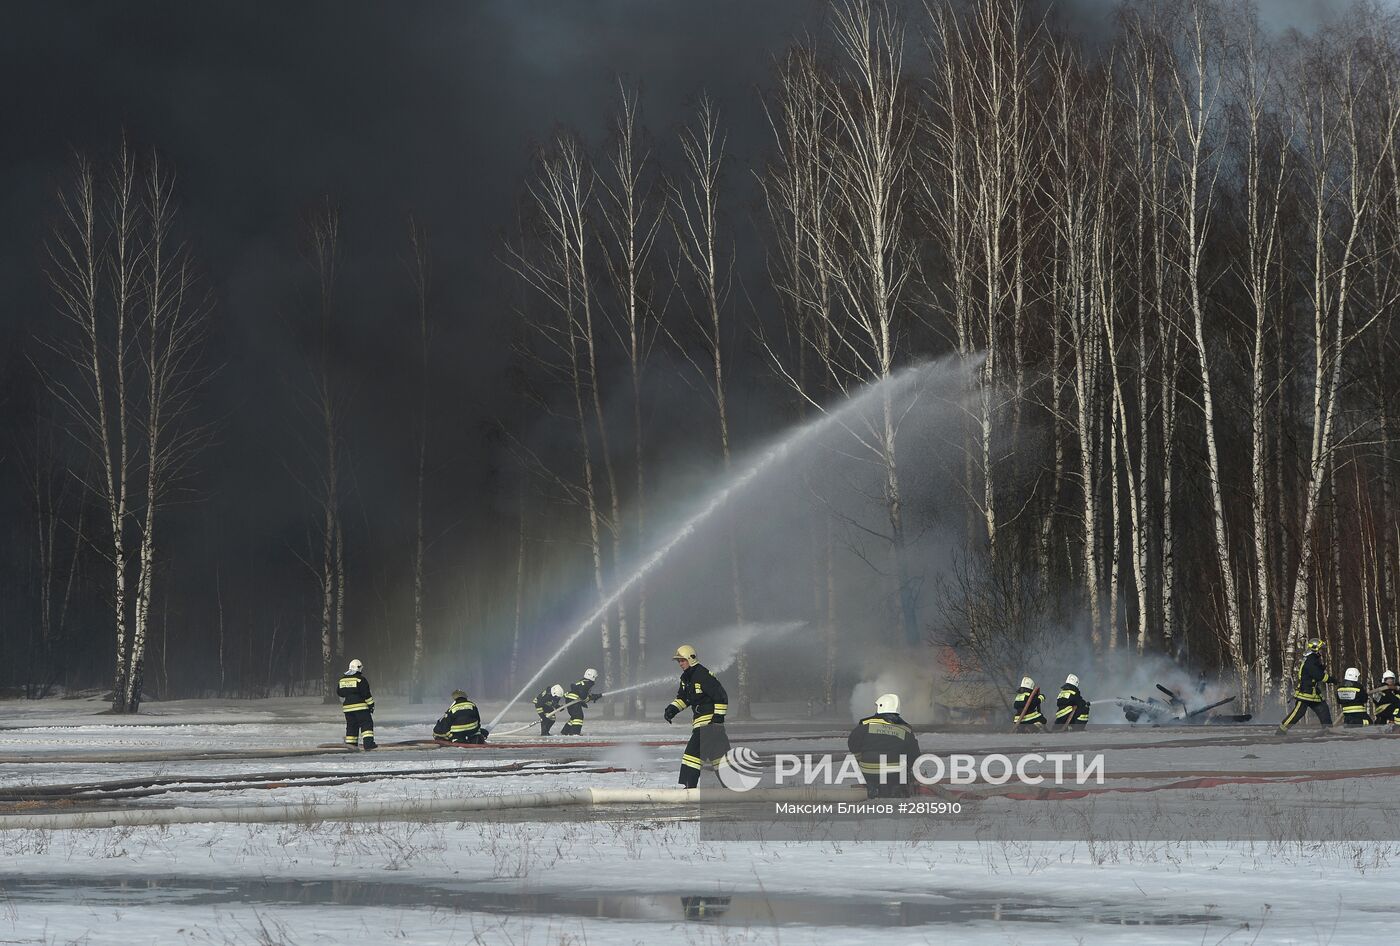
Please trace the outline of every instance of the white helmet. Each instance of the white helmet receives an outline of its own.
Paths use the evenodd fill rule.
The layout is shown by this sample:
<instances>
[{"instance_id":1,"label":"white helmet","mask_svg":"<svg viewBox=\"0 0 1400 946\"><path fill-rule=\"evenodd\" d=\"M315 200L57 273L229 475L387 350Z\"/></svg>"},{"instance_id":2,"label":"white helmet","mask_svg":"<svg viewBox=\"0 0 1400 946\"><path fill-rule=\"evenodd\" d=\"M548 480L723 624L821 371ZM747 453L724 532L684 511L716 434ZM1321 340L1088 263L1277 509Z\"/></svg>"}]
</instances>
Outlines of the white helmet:
<instances>
[{"instance_id":1,"label":"white helmet","mask_svg":"<svg viewBox=\"0 0 1400 946\"><path fill-rule=\"evenodd\" d=\"M347 672L352 673L357 673L363 671L363 663L358 659L352 659L349 663Z\"/></svg>"},{"instance_id":2,"label":"white helmet","mask_svg":"<svg viewBox=\"0 0 1400 946\"><path fill-rule=\"evenodd\" d=\"M1080 680L1076 674L1069 674L1065 681L1066 684L1077 687L1080 685Z\"/></svg>"},{"instance_id":3,"label":"white helmet","mask_svg":"<svg viewBox=\"0 0 1400 946\"><path fill-rule=\"evenodd\" d=\"M1396 676L1395 672L1390 670L1386 670L1382 677L1382 681L1387 680L1395 680Z\"/></svg>"},{"instance_id":4,"label":"white helmet","mask_svg":"<svg viewBox=\"0 0 1400 946\"><path fill-rule=\"evenodd\" d=\"M1021 688L1028 689L1033 689L1035 685L1033 679L1029 676L1024 676L1021 680L1020 684Z\"/></svg>"},{"instance_id":5,"label":"white helmet","mask_svg":"<svg viewBox=\"0 0 1400 946\"><path fill-rule=\"evenodd\" d=\"M597 670L592 668L584 670L583 679L590 681L596 681L598 674Z\"/></svg>"},{"instance_id":6,"label":"white helmet","mask_svg":"<svg viewBox=\"0 0 1400 946\"><path fill-rule=\"evenodd\" d=\"M900 702L898 694L888 693L878 697L875 703L875 708L877 713L886 714L897 714L899 711Z\"/></svg>"},{"instance_id":7,"label":"white helmet","mask_svg":"<svg viewBox=\"0 0 1400 946\"><path fill-rule=\"evenodd\" d=\"M550 695L556 698L562 698L565 694L564 688L560 684L555 684L550 689Z\"/></svg>"},{"instance_id":8,"label":"white helmet","mask_svg":"<svg viewBox=\"0 0 1400 946\"><path fill-rule=\"evenodd\" d=\"M1358 682L1360 679L1360 672L1358 668L1352 667L1351 668L1347 668L1344 674L1344 680L1348 682Z\"/></svg>"}]
</instances>

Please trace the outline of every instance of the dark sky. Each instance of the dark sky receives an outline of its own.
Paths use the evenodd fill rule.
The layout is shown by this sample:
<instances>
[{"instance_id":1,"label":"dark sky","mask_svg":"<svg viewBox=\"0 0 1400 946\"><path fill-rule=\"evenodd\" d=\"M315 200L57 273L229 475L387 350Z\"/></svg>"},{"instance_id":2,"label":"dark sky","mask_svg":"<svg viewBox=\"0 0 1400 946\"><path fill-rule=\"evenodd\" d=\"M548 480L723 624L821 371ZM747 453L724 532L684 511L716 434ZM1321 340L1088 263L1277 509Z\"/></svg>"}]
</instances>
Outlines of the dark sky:
<instances>
[{"instance_id":1,"label":"dark sky","mask_svg":"<svg viewBox=\"0 0 1400 946\"><path fill-rule=\"evenodd\" d=\"M73 149L108 157L123 130L138 149L158 148L177 172L182 224L216 307L210 362L220 366L206 393L206 416L220 418L218 441L198 463L198 504L179 514L166 547L180 549L181 581L207 589L216 559L239 597L306 594L310 583L288 548L305 542L308 506L287 471L302 461L291 388L306 376L294 329L308 312L311 277L298 249L298 221L326 194L341 207L344 239L336 360L352 388L350 440L355 476L350 516L362 525L360 589L378 584L370 611L401 597L412 483L408 408L416 400L415 352L404 258L407 215L412 211L428 229L433 257L437 363L435 453L442 522L467 522L443 548L471 544L496 510L481 507L499 493L500 452L481 437L486 423L513 413L508 389L503 269L496 258L502 232L511 225L531 149L562 123L601 139L621 73L642 84L645 122L658 140L670 140L702 85L716 98L731 129L732 175L739 188L764 141L755 87L764 81L774 54L821 14L813 0L690 3L476 0L468 2L258 4L245 2L11 3L0 9L0 393L10 425L24 417L35 391L26 357L36 349L32 337L56 328L42 272L42 243ZM26 516L8 443L0 451L0 523Z\"/></svg>"},{"instance_id":2,"label":"dark sky","mask_svg":"<svg viewBox=\"0 0 1400 946\"><path fill-rule=\"evenodd\" d=\"M208 551L186 556L187 580L207 586L212 558L240 562L244 593L307 587L287 546L305 540L307 506L287 473L302 459L290 390L306 373L293 330L309 309L310 273L298 252L298 220L326 194L342 208L344 245L336 360L352 388L353 514L365 525L375 583L396 585L410 524L409 408L417 391L410 300L404 265L406 217L412 211L429 230L435 280L437 489L450 500L442 519L480 524L490 519L500 456L481 436L485 425L512 412L507 373L504 271L496 258L502 232L511 224L531 148L562 122L599 141L615 99L616 75L641 83L645 122L658 142L669 142L702 86L716 98L729 131L731 181L741 197L729 206L742 269L759 270L762 257L745 222L753 210L749 175L767 144L755 88L765 83L773 58L796 34L818 29L824 5L816 0L513 0L392 3L346 2L23 2L0 6L0 407L14 422L35 391L26 360L34 336L55 327L42 272L42 240L73 149L106 157L123 131L139 149L158 148L177 171L183 229L204 272L216 311L210 361L221 368L206 391L207 416L221 418L218 441L199 463L199 506L181 515L174 544ZM0 525L23 516L9 442L0 448ZM1315 0L1263 0L1266 8L1304 22L1332 5ZM1070 16L1085 30L1102 29L1106 0L1075 0Z\"/></svg>"}]
</instances>

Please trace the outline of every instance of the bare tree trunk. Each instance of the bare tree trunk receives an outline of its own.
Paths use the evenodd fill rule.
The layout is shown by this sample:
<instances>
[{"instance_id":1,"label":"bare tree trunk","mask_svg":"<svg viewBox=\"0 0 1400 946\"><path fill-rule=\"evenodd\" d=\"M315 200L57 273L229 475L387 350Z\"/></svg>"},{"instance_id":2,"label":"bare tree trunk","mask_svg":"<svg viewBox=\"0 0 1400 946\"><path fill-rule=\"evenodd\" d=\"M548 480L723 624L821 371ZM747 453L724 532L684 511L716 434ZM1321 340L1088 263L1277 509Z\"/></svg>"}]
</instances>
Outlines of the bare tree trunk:
<instances>
[{"instance_id":1,"label":"bare tree trunk","mask_svg":"<svg viewBox=\"0 0 1400 946\"><path fill-rule=\"evenodd\" d=\"M317 343L310 355L311 401L319 428L319 460L313 459L317 474L307 483L316 504L321 534L320 561L313 566L321 594L321 674L324 703L336 703L336 660L344 655L344 545L340 517L340 464L342 449L340 438L343 406L338 384L331 374L330 352L334 310L334 293L338 275L340 217L337 209L327 198L306 220L304 227L308 261L317 278L316 314L318 325Z\"/></svg>"},{"instance_id":2,"label":"bare tree trunk","mask_svg":"<svg viewBox=\"0 0 1400 946\"><path fill-rule=\"evenodd\" d=\"M1180 141L1172 155L1181 178L1181 220L1184 226L1184 269L1202 392L1201 404L1207 458L1206 475L1220 585L1225 611L1227 656L1240 688L1248 688L1249 676L1245 658L1238 590L1229 541L1217 433L1218 428L1212 361L1205 330L1206 312L1201 266L1215 198L1216 171L1210 167L1207 140L1213 133L1219 88L1214 74L1205 0L1191 0L1185 62L1172 61L1171 79L1180 110Z\"/></svg>"},{"instance_id":3,"label":"bare tree trunk","mask_svg":"<svg viewBox=\"0 0 1400 946\"><path fill-rule=\"evenodd\" d=\"M647 156L640 143L638 94L619 84L620 106L615 120L608 162L610 174L603 182L604 200L603 218L610 240L608 259L612 285L617 298L616 331L624 342L630 386L633 447L633 549L640 556L646 542L646 475L642 380L658 326L644 282L650 273L651 257L663 217L651 195L651 175ZM642 578L636 589L636 655L631 655L626 619L626 598L619 602L619 654L622 686L631 684L633 667L643 668L646 658L646 582ZM614 486L614 560L621 565L623 532L619 510L618 491ZM644 711L643 695L640 691L628 705L628 715Z\"/></svg>"},{"instance_id":4,"label":"bare tree trunk","mask_svg":"<svg viewBox=\"0 0 1400 946\"><path fill-rule=\"evenodd\" d=\"M1294 571L1285 666L1294 667L1307 626L1308 579L1313 572L1320 505L1334 461L1340 393L1347 350L1359 333L1350 325L1350 296L1356 281L1353 273L1358 264L1358 243L1371 209L1379 175L1393 146L1400 108L1387 108L1380 128L1363 119L1361 109L1373 76L1354 48L1335 49L1320 39L1308 64L1314 72L1304 80L1299 126L1307 165L1312 229L1311 257L1314 363L1312 402L1312 440L1303 494L1303 510L1297 563ZM1363 141L1364 132L1375 137Z\"/></svg>"},{"instance_id":5,"label":"bare tree trunk","mask_svg":"<svg viewBox=\"0 0 1400 946\"><path fill-rule=\"evenodd\" d=\"M410 274L414 288L419 342L420 398L417 425L415 520L415 544L413 562L414 584L413 608L414 624L410 686L410 701L421 704L424 697L424 681L423 677L425 649L424 608L425 553L424 510L428 445L430 386L430 326L428 317L429 265L426 233L410 217L409 236L411 249ZM516 653L513 649L511 673L513 679ZM517 647L518 643L518 619L517 615Z\"/></svg>"},{"instance_id":6,"label":"bare tree trunk","mask_svg":"<svg viewBox=\"0 0 1400 946\"><path fill-rule=\"evenodd\" d=\"M516 688L524 614L525 573L526 553L526 510L524 484L519 487L518 500L518 521L515 576L514 611L511 656L508 680L510 691L514 692Z\"/></svg>"},{"instance_id":7,"label":"bare tree trunk","mask_svg":"<svg viewBox=\"0 0 1400 946\"><path fill-rule=\"evenodd\" d=\"M854 0L833 10L833 29L845 66L839 87L828 96L841 146L833 154L831 183L835 202L847 227L828 260L855 337L842 343L852 350L859 338L861 370L867 380L886 380L894 373L904 315L903 291L914 266L903 222L909 195L913 120L902 77L904 27L889 7L866 0ZM909 565L897 447L898 426L887 389L882 398L882 416L873 433L884 474L883 499L890 529L890 552L897 585L898 623L906 644L922 640Z\"/></svg>"},{"instance_id":8,"label":"bare tree trunk","mask_svg":"<svg viewBox=\"0 0 1400 946\"><path fill-rule=\"evenodd\" d=\"M686 171L684 187L672 185L670 192L671 215L682 259L699 296L695 308L695 322L704 341L707 380L715 406L722 465L726 478L731 472L732 452L725 366L724 333L732 260L722 258L719 218L720 183L725 155L725 137L719 127L717 110L708 96L701 96L694 125L681 131L681 145ZM726 522L732 598L736 625L746 623L739 549L734 518L730 515ZM737 695L731 706L731 716L742 719L751 715L747 648L741 648L736 657Z\"/></svg>"},{"instance_id":9,"label":"bare tree trunk","mask_svg":"<svg viewBox=\"0 0 1400 946\"><path fill-rule=\"evenodd\" d=\"M336 599L335 620L335 629L336 651L343 661L346 656L345 638L346 634L345 612L346 608L346 571L345 538L342 513L337 503L335 518L335 595Z\"/></svg>"},{"instance_id":10,"label":"bare tree trunk","mask_svg":"<svg viewBox=\"0 0 1400 946\"><path fill-rule=\"evenodd\" d=\"M1252 687L1262 699L1273 692L1273 678L1269 670L1269 656L1275 642L1272 567L1270 555L1268 512L1268 369L1267 346L1277 293L1271 271L1282 271L1278 253L1281 209L1289 178L1288 149L1277 140L1266 142L1267 101L1268 93L1259 57L1267 51L1260 43L1253 17L1247 21L1242 67L1244 75L1240 97L1245 125L1245 253L1242 277L1253 308L1253 335L1250 360L1251 494L1255 597L1251 668ZM1276 169L1269 166L1269 154L1276 154ZM1282 131L1285 141L1290 133Z\"/></svg>"},{"instance_id":11,"label":"bare tree trunk","mask_svg":"<svg viewBox=\"0 0 1400 946\"><path fill-rule=\"evenodd\" d=\"M80 384L55 381L50 388L73 416L80 442L92 453L100 483L97 490L111 533L99 549L113 569L113 614L117 644L111 709L119 714L139 711L156 557L156 522L172 481L202 441L202 429L190 421L189 408L204 378L197 365L206 308L193 294L188 259L169 234L174 215L170 181L155 156L143 173L123 140L102 195L90 162L79 156L74 189L59 193L60 220L49 243L50 281L71 337L48 343L80 375Z\"/></svg>"}]
</instances>

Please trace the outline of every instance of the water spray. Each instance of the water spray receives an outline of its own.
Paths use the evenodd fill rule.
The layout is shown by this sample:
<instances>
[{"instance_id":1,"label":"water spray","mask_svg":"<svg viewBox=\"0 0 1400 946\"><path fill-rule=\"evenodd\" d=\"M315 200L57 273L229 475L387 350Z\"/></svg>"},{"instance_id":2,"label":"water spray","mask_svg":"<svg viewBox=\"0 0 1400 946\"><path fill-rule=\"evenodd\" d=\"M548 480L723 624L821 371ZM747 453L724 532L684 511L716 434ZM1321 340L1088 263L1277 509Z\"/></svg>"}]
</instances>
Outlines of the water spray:
<instances>
[{"instance_id":1,"label":"water spray","mask_svg":"<svg viewBox=\"0 0 1400 946\"><path fill-rule=\"evenodd\" d=\"M510 707L523 698L544 674L576 640L593 627L618 601L651 572L679 545L688 538L734 496L759 476L817 435L837 426L846 426L851 415L860 411L872 397L888 395L922 378L930 365L926 363L911 367L867 387L840 407L824 413L793 432L761 455L707 501L675 530L668 539L608 594L562 643L556 651L500 710L487 728L494 728Z\"/></svg>"},{"instance_id":2,"label":"water spray","mask_svg":"<svg viewBox=\"0 0 1400 946\"><path fill-rule=\"evenodd\" d=\"M758 631L766 631L769 636L782 636L806 625L805 621L793 621L774 625L743 625L736 628L728 628L720 634L736 631L747 632L744 636L744 643ZM679 674L673 673L608 691L600 695L605 698L676 682ZM710 668L712 672L723 672L733 663L737 655L737 647L734 650ZM533 721L517 728L498 733L499 736L514 735L532 728L535 724ZM552 719L560 711L583 701L571 701L561 705L547 715ZM494 719L489 728L495 727ZM501 717L502 713L497 716L498 721Z\"/></svg>"}]
</instances>

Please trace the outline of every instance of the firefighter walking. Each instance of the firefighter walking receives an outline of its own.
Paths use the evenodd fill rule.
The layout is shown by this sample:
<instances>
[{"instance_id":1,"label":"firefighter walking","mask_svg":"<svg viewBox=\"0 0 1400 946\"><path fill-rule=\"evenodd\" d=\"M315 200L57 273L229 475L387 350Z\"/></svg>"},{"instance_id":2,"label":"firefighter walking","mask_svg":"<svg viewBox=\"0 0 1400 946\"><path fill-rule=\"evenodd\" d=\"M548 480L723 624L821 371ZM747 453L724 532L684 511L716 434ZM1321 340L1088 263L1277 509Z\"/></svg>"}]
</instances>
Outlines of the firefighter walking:
<instances>
[{"instance_id":1,"label":"firefighter walking","mask_svg":"<svg viewBox=\"0 0 1400 946\"><path fill-rule=\"evenodd\" d=\"M875 701L875 714L860 720L848 737L848 749L856 759L870 798L910 797L909 777L911 767L920 754L919 744L912 728L899 714L900 701L897 694L884 694Z\"/></svg>"},{"instance_id":2,"label":"firefighter walking","mask_svg":"<svg viewBox=\"0 0 1400 946\"><path fill-rule=\"evenodd\" d=\"M679 646L673 657L681 672L677 696L665 709L664 718L670 724L683 709L690 707L693 716L691 734L683 753L679 776L679 785L684 788L697 788L702 768L708 763L717 769L728 764L726 755L731 746L724 725L727 708L727 693L716 677L699 663L697 653L690 644Z\"/></svg>"},{"instance_id":3,"label":"firefighter walking","mask_svg":"<svg viewBox=\"0 0 1400 946\"><path fill-rule=\"evenodd\" d=\"M1334 682L1324 665L1322 656L1323 642L1315 638L1308 642L1308 654L1298 670L1298 681L1294 696L1296 701L1279 728L1279 734L1284 734L1310 710L1322 725L1329 726L1333 723L1331 714L1322 694L1322 686Z\"/></svg>"},{"instance_id":4,"label":"firefighter walking","mask_svg":"<svg viewBox=\"0 0 1400 946\"><path fill-rule=\"evenodd\" d=\"M363 663L357 659L351 659L345 672L340 678L337 692L343 703L342 708L346 723L345 743L350 747L359 746L365 750L371 750L376 747L373 728L373 712L374 700L367 677L363 674Z\"/></svg>"}]
</instances>

